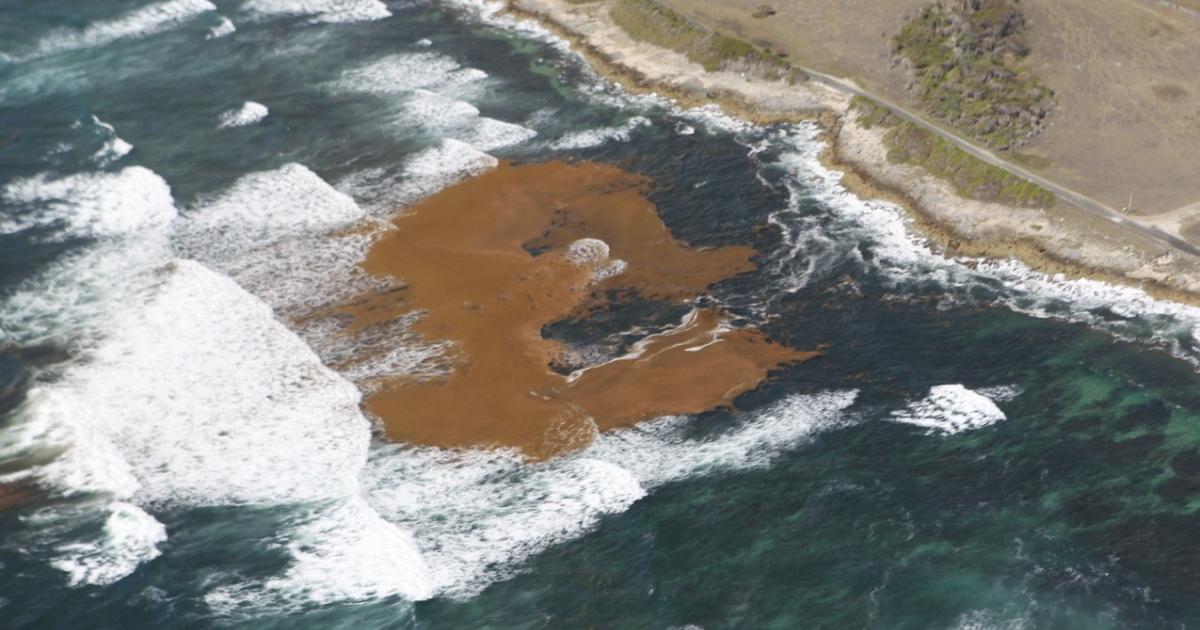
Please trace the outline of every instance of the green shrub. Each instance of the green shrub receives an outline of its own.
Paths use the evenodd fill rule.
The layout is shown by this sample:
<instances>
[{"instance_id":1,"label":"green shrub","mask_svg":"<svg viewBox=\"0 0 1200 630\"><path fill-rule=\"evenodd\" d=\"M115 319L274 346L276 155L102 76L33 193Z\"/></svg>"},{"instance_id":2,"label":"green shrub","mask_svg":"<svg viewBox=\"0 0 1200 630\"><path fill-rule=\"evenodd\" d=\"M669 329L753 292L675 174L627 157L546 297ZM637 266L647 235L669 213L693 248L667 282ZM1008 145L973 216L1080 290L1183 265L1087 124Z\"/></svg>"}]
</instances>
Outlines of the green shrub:
<instances>
[{"instance_id":1,"label":"green shrub","mask_svg":"<svg viewBox=\"0 0 1200 630\"><path fill-rule=\"evenodd\" d=\"M914 86L920 93L925 111L991 148L1006 151L1014 150L1039 132L1053 105L1053 92L1020 63L1029 52L1024 39L1024 19L1016 4L1009 0L982 0L978 2L958 2L952 10L937 4L928 5L893 38L893 53L906 61L914 76Z\"/></svg>"},{"instance_id":2,"label":"green shrub","mask_svg":"<svg viewBox=\"0 0 1200 630\"><path fill-rule=\"evenodd\" d=\"M918 165L951 183L959 194L965 197L1023 207L1048 207L1057 204L1057 198L1053 193L1034 183L1014 175L1003 169L982 161L932 133L908 122L893 123L883 139L889 148L888 159L893 162Z\"/></svg>"},{"instance_id":3,"label":"green shrub","mask_svg":"<svg viewBox=\"0 0 1200 630\"><path fill-rule=\"evenodd\" d=\"M855 96L851 101L851 108L859 111L858 123L865 128L870 129L876 126L887 127L895 126L899 122L890 110L863 96Z\"/></svg>"}]
</instances>

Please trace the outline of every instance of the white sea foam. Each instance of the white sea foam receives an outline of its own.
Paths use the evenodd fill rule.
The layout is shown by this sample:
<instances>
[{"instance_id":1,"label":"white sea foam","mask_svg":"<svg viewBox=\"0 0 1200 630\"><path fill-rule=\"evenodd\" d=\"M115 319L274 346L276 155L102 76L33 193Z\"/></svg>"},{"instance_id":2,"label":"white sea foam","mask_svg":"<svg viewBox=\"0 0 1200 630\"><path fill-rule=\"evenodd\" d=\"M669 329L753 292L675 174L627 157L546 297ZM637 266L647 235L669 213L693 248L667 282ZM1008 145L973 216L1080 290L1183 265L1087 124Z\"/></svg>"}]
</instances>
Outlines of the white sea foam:
<instances>
[{"instance_id":1,"label":"white sea foam","mask_svg":"<svg viewBox=\"0 0 1200 630\"><path fill-rule=\"evenodd\" d=\"M54 386L34 389L30 423L68 433L71 448L87 456L82 465L60 466L61 460L73 463L70 454L37 472L65 490L105 491L143 503L231 504L321 500L341 496L355 486L356 467L346 464L365 455L368 426L357 410L358 391L322 366L309 349L274 318L270 309L225 277L187 260L173 263L150 302L133 306L112 321L112 334L80 365ZM286 469L303 461L304 481L286 477ZM127 475L113 461L128 463Z\"/></svg>"},{"instance_id":2,"label":"white sea foam","mask_svg":"<svg viewBox=\"0 0 1200 630\"><path fill-rule=\"evenodd\" d=\"M748 415L739 425L717 435L689 437L687 418L668 418L597 436L595 443L580 453L544 462L530 463L512 451L458 451L390 445L377 445L363 474L369 501L386 519L411 530L433 574L437 594L454 598L468 598L494 581L511 576L525 559L559 542L573 539L593 529L604 515L624 511L650 489L681 479L766 466L782 453L803 444L817 432L847 421L845 411L853 402L857 392L850 391L790 397L771 407Z\"/></svg>"},{"instance_id":3,"label":"white sea foam","mask_svg":"<svg viewBox=\"0 0 1200 630\"><path fill-rule=\"evenodd\" d=\"M651 125L650 120L642 116L636 116L631 118L623 124L618 126L599 128L567 133L549 145L553 150L577 150L599 146L611 141L627 142L635 129Z\"/></svg>"},{"instance_id":4,"label":"white sea foam","mask_svg":"<svg viewBox=\"0 0 1200 630\"><path fill-rule=\"evenodd\" d=\"M174 240L177 252L213 264L272 307L279 316L294 319L304 318L321 308L348 301L368 292L387 290L392 282L367 276L360 264L373 240L390 227L384 222L366 218L366 212L347 195L335 190L308 169L295 163L278 169L244 176L225 192L193 208L178 225ZM299 330L310 343L324 343L318 322L310 322ZM337 233L338 228L361 224L364 219L376 223L371 229Z\"/></svg>"},{"instance_id":5,"label":"white sea foam","mask_svg":"<svg viewBox=\"0 0 1200 630\"><path fill-rule=\"evenodd\" d=\"M321 23L339 23L380 20L392 15L385 4L379 0L249 0L243 4L243 9L252 13L264 16L309 16L311 21Z\"/></svg>"},{"instance_id":6,"label":"white sea foam","mask_svg":"<svg viewBox=\"0 0 1200 630\"><path fill-rule=\"evenodd\" d=\"M151 548L162 539L150 522L125 506L279 505L308 504L314 506L281 535L284 547L293 552L293 563L281 578L240 588L276 603L311 598L425 597L431 588L418 553L405 533L379 520L361 502L358 480L370 439L369 425L359 410L360 392L323 365L310 348L275 319L270 308L227 278L191 261L176 261L167 268L148 303L131 305L111 322L110 333L85 363L71 367L59 382L35 389L22 416L30 430L24 443L66 449L59 458L21 473L63 493L100 493L114 499L105 547L93 551L88 542L64 549L57 565L85 581L116 579L153 555ZM387 575L375 575L374 553L389 564ZM224 591L226 604L250 605L252 601ZM36 434L38 430L64 439L49 440ZM329 581L330 570L340 581Z\"/></svg>"},{"instance_id":7,"label":"white sea foam","mask_svg":"<svg viewBox=\"0 0 1200 630\"><path fill-rule=\"evenodd\" d=\"M223 112L219 115L218 128L242 127L255 124L265 119L268 115L269 111L266 106L256 102L250 101L246 101L238 109L231 109Z\"/></svg>"},{"instance_id":8,"label":"white sea foam","mask_svg":"<svg viewBox=\"0 0 1200 630\"><path fill-rule=\"evenodd\" d=\"M425 90L415 90L405 104L405 108L413 117L403 122L414 121L441 136L463 141L482 151L490 151L524 142L536 136L536 131L519 125L481 116L479 110L469 103Z\"/></svg>"},{"instance_id":9,"label":"white sea foam","mask_svg":"<svg viewBox=\"0 0 1200 630\"><path fill-rule=\"evenodd\" d=\"M91 421L125 454L141 484L136 499L145 503L229 504L310 501L340 497L356 487L354 462L365 454L368 427L357 410L358 392L323 366L306 346L275 319L270 309L228 279L193 262L176 262L151 302L116 320L113 334L71 381L79 408L90 409ZM287 470L304 471L304 480L288 476Z\"/></svg>"},{"instance_id":10,"label":"white sea foam","mask_svg":"<svg viewBox=\"0 0 1200 630\"><path fill-rule=\"evenodd\" d=\"M386 95L403 94L407 96L403 103L403 115L396 120L395 127L410 135L415 128L427 130L441 137L463 141L482 151L489 151L524 142L536 136L537 132L519 125L482 116L478 108L459 97L464 97L467 87L478 85L487 75L481 70L466 68L447 56L429 52L390 55L346 72L329 86L334 92L354 92Z\"/></svg>"},{"instance_id":11,"label":"white sea foam","mask_svg":"<svg viewBox=\"0 0 1200 630\"><path fill-rule=\"evenodd\" d=\"M464 142L452 139L442 139L435 145L422 150L409 157L398 167L364 169L345 177L335 185L338 189L350 195L377 217L390 218L398 208L435 193L461 180L476 176L496 167L500 161Z\"/></svg>"},{"instance_id":12,"label":"white sea foam","mask_svg":"<svg viewBox=\"0 0 1200 630\"><path fill-rule=\"evenodd\" d=\"M374 233L357 232L333 235L319 234L285 239L242 256L221 261L222 270L257 297L268 303L281 317L298 318L323 307L346 302L367 292L385 290L390 286L390 281L370 278L359 266L375 237Z\"/></svg>"},{"instance_id":13,"label":"white sea foam","mask_svg":"<svg viewBox=\"0 0 1200 630\"><path fill-rule=\"evenodd\" d=\"M824 145L818 140L815 125L795 125L787 135L774 139L793 149L782 156L780 164L794 174L792 206L771 218L791 245L772 266L785 290L797 290L836 268L839 261L849 260L869 268L894 287L907 291L931 290L942 293L952 302L990 301L1028 315L1086 324L1121 338L1148 341L1167 347L1176 355L1200 367L1200 339L1193 332L1200 330L1200 308L1154 298L1140 289L1037 272L1017 260L950 259L935 253L924 239L916 235L902 209L880 200L863 200L840 186L841 173L824 168L818 157ZM815 198L831 211L832 222L797 212L806 197ZM863 257L863 246L870 248L870 259Z\"/></svg>"},{"instance_id":14,"label":"white sea foam","mask_svg":"<svg viewBox=\"0 0 1200 630\"><path fill-rule=\"evenodd\" d=\"M146 36L173 28L205 12L217 10L209 0L166 0L137 9L115 19L93 23L81 30L61 29L53 32L40 41L35 55L40 55L107 44L120 39Z\"/></svg>"},{"instance_id":15,"label":"white sea foam","mask_svg":"<svg viewBox=\"0 0 1200 630\"><path fill-rule=\"evenodd\" d=\"M1015 384L1009 385L999 385L975 389L977 392L997 402L1008 402L1013 400L1020 396L1023 392L1023 388Z\"/></svg>"},{"instance_id":16,"label":"white sea foam","mask_svg":"<svg viewBox=\"0 0 1200 630\"><path fill-rule=\"evenodd\" d=\"M337 191L305 166L293 163L274 170L252 173L239 178L227 191L192 208L179 220L175 242L178 251L185 256L195 258L221 266L254 249L268 246L290 238L326 233L335 229L348 226L362 219L365 213L350 197Z\"/></svg>"},{"instance_id":17,"label":"white sea foam","mask_svg":"<svg viewBox=\"0 0 1200 630\"><path fill-rule=\"evenodd\" d=\"M280 543L291 554L293 561L287 568L259 583L244 583L211 591L205 598L207 603L220 612L229 613L239 610L252 613L264 610L295 609L340 602L382 599L399 595L413 601L429 598L433 593L428 570L412 538L408 533L385 521L361 498L355 497L328 508L302 513L292 519L288 532Z\"/></svg>"},{"instance_id":18,"label":"white sea foam","mask_svg":"<svg viewBox=\"0 0 1200 630\"><path fill-rule=\"evenodd\" d=\"M233 34L236 30L236 26L230 19L222 15L218 15L219 22L210 28L205 39L214 39L224 37Z\"/></svg>"},{"instance_id":19,"label":"white sea foam","mask_svg":"<svg viewBox=\"0 0 1200 630\"><path fill-rule=\"evenodd\" d=\"M157 545L167 540L165 526L136 505L119 501L108 505L109 514L96 541L67 543L61 547L51 565L67 573L69 585L75 586L83 584L106 585L117 581L134 572L138 566L160 555Z\"/></svg>"},{"instance_id":20,"label":"white sea foam","mask_svg":"<svg viewBox=\"0 0 1200 630\"><path fill-rule=\"evenodd\" d=\"M993 400L960 384L933 386L925 398L911 403L904 409L892 412L891 420L926 428L933 432L949 435L982 428L1007 419L1005 414L998 408Z\"/></svg>"},{"instance_id":21,"label":"white sea foam","mask_svg":"<svg viewBox=\"0 0 1200 630\"><path fill-rule=\"evenodd\" d=\"M70 585L106 585L117 581L132 573L142 563L159 556L158 544L167 539L164 526L138 506L128 502L141 486L129 464L107 435L93 424L75 420L85 414L75 404L70 382L58 388L39 388L32 391L5 431L0 446L0 458L7 462L19 458L49 462L18 470L0 477L2 483L36 484L53 496L66 496L84 500L65 509L46 508L32 515L37 541L33 546L40 547L53 558L50 565L66 573ZM94 524L81 539L70 534L71 530L90 522ZM51 544L59 539L69 542Z\"/></svg>"},{"instance_id":22,"label":"white sea foam","mask_svg":"<svg viewBox=\"0 0 1200 630\"><path fill-rule=\"evenodd\" d=\"M954 623L950 630L1026 630L1036 625L1027 611L1015 616L991 610L974 610L962 614Z\"/></svg>"},{"instance_id":23,"label":"white sea foam","mask_svg":"<svg viewBox=\"0 0 1200 630\"><path fill-rule=\"evenodd\" d=\"M392 94L419 89L438 90L469 84L485 79L488 75L482 70L462 67L459 63L447 56L431 52L405 53L386 56L354 69L343 71L342 76L331 84L333 91L340 91L383 94Z\"/></svg>"},{"instance_id":24,"label":"white sea foam","mask_svg":"<svg viewBox=\"0 0 1200 630\"><path fill-rule=\"evenodd\" d=\"M100 128L106 136L104 143L92 158L102 165L107 165L117 161L132 151L133 145L122 139L117 135L114 127L93 115L91 118L94 125Z\"/></svg>"},{"instance_id":25,"label":"white sea foam","mask_svg":"<svg viewBox=\"0 0 1200 630\"><path fill-rule=\"evenodd\" d=\"M583 238L573 242L567 247L566 257L574 265L591 269L593 281L598 282L623 273L627 267L627 263L622 260L610 260L610 249L607 243L601 240L592 238Z\"/></svg>"},{"instance_id":26,"label":"white sea foam","mask_svg":"<svg viewBox=\"0 0 1200 630\"><path fill-rule=\"evenodd\" d=\"M108 164L118 160L132 151L133 145L118 137L114 137L106 142L102 148L93 156L102 164Z\"/></svg>"},{"instance_id":27,"label":"white sea foam","mask_svg":"<svg viewBox=\"0 0 1200 630\"><path fill-rule=\"evenodd\" d=\"M413 184L424 192L434 186L440 188L462 179L475 176L496 167L499 163L497 159L464 142L446 138L437 146L423 151L415 155L406 162L405 175L412 180L427 181L432 184Z\"/></svg>"},{"instance_id":28,"label":"white sea foam","mask_svg":"<svg viewBox=\"0 0 1200 630\"><path fill-rule=\"evenodd\" d=\"M51 240L90 238L97 239L91 247L77 249L48 265L9 290L0 304L0 327L21 343L36 343L71 333L90 330L128 302L137 300L149 281L146 272L167 259L169 252L166 233L176 212L169 187L158 175L142 167L129 167L115 173L95 173L56 178L44 174L10 183L0 193L10 212L0 223L0 232L12 233L36 228L45 230L41 237Z\"/></svg>"},{"instance_id":29,"label":"white sea foam","mask_svg":"<svg viewBox=\"0 0 1200 630\"><path fill-rule=\"evenodd\" d=\"M93 424L70 421L80 411L73 406L72 392L64 388L35 388L29 393L27 401L15 416L14 425L6 429L0 453L6 461L19 458L42 459L48 455L58 454L43 465L22 469L0 477L0 481L7 483L21 482L34 483L47 488L55 496L78 497L90 495L105 495L127 500L138 490L139 483L130 466L110 439Z\"/></svg>"},{"instance_id":30,"label":"white sea foam","mask_svg":"<svg viewBox=\"0 0 1200 630\"><path fill-rule=\"evenodd\" d=\"M38 227L52 229L51 241L75 238L99 238L126 235L163 228L176 216L170 189L158 175L143 167L133 166L114 173L87 173L57 178L44 174L12 182L0 190L0 199L26 209L0 215L0 234L10 234Z\"/></svg>"},{"instance_id":31,"label":"white sea foam","mask_svg":"<svg viewBox=\"0 0 1200 630\"><path fill-rule=\"evenodd\" d=\"M364 393L374 391L378 384L376 380L382 377L404 376L411 379L425 380L448 375L452 367L450 362L455 345L448 341L433 341L422 339L410 330L421 315L414 312L349 333L346 329L353 319L337 315L306 320L297 331L308 341L326 364L337 365L342 376L356 383Z\"/></svg>"},{"instance_id":32,"label":"white sea foam","mask_svg":"<svg viewBox=\"0 0 1200 630\"><path fill-rule=\"evenodd\" d=\"M164 235L140 243L134 248L118 242L105 242L93 247L67 254L9 290L0 303L0 329L6 332L12 342L32 344L69 340L75 343L90 337L109 320L111 314L128 304L140 300L153 279L147 273L170 256L170 248Z\"/></svg>"}]
</instances>

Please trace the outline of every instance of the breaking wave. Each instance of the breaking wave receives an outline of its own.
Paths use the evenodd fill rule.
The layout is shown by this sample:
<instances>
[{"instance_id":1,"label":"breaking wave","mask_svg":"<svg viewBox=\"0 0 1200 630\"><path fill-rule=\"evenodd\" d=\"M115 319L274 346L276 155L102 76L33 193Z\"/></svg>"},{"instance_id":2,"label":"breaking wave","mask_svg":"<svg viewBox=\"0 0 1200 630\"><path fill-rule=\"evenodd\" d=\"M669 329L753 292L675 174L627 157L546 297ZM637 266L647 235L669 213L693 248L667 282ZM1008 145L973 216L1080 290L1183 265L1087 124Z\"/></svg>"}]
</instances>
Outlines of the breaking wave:
<instances>
[{"instance_id":1,"label":"breaking wave","mask_svg":"<svg viewBox=\"0 0 1200 630\"><path fill-rule=\"evenodd\" d=\"M766 409L747 414L735 427L715 435L689 436L689 418L673 417L645 423L633 428L598 434L593 444L581 452L545 462L531 463L515 452L504 450L447 450L390 444L375 447L363 475L369 501L385 518L412 532L429 566L437 594L450 598L469 598L493 582L517 574L523 561L555 544L578 537L594 528L605 515L623 512L652 489L677 480L767 466L781 454L804 444L819 432L851 421L846 411L856 398L856 390L804 396L795 394Z\"/></svg>"},{"instance_id":2,"label":"breaking wave","mask_svg":"<svg viewBox=\"0 0 1200 630\"><path fill-rule=\"evenodd\" d=\"M1000 410L992 399L981 393L967 388L960 384L933 386L925 398L911 403L904 409L892 412L890 420L926 428L932 433L950 435L982 428L1007 419L1005 414Z\"/></svg>"},{"instance_id":3,"label":"breaking wave","mask_svg":"<svg viewBox=\"0 0 1200 630\"><path fill-rule=\"evenodd\" d=\"M241 7L246 11L263 16L304 16L317 23L340 23L381 20L392 15L385 4L379 0L250 0Z\"/></svg>"},{"instance_id":4,"label":"breaking wave","mask_svg":"<svg viewBox=\"0 0 1200 630\"><path fill-rule=\"evenodd\" d=\"M765 141L785 148L774 166L786 169L791 199L788 207L774 214L771 219L784 234L786 245L774 258L770 268L779 287L788 292L798 291L833 272L845 261L867 269L897 292L930 292L940 294L952 303L993 303L1027 315L1084 324L1122 338L1162 346L1195 365L1200 367L1200 308L1154 298L1142 290L1089 279L1074 279L1038 272L1017 260L948 258L935 252L928 243L913 231L903 209L885 201L860 199L840 185L841 173L827 169L818 158L824 146L814 125L797 125ZM816 200L830 213L819 217L803 211L806 201Z\"/></svg>"},{"instance_id":5,"label":"breaking wave","mask_svg":"<svg viewBox=\"0 0 1200 630\"><path fill-rule=\"evenodd\" d=\"M242 127L255 124L265 119L268 115L269 111L266 106L256 102L246 101L241 107L223 112L219 115L218 128Z\"/></svg>"},{"instance_id":6,"label":"breaking wave","mask_svg":"<svg viewBox=\"0 0 1200 630\"><path fill-rule=\"evenodd\" d=\"M143 7L111 20L92 23L81 30L62 29L48 35L39 42L34 55L38 56L65 51L104 45L121 39L147 36L173 28L203 13L216 10L216 6L207 0L168 0Z\"/></svg>"}]
</instances>

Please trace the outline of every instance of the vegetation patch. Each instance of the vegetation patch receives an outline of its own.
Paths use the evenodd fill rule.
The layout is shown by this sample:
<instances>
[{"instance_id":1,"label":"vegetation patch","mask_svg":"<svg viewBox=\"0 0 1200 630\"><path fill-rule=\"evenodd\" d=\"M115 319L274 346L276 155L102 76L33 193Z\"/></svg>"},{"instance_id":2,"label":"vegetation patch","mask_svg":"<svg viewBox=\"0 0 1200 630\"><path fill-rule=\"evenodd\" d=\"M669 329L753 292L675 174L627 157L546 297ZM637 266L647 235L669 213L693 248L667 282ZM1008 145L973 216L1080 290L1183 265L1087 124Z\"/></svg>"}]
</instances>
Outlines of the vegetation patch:
<instances>
[{"instance_id":1,"label":"vegetation patch","mask_svg":"<svg viewBox=\"0 0 1200 630\"><path fill-rule=\"evenodd\" d=\"M1038 185L981 160L922 128L897 118L887 109L866 98L856 96L851 106L858 111L858 123L868 129L878 126L889 129L884 136L884 143L889 148L888 161L921 166L936 176L951 183L960 195L969 198L1021 207L1045 208L1055 205L1058 199L1053 193Z\"/></svg>"},{"instance_id":2,"label":"vegetation patch","mask_svg":"<svg viewBox=\"0 0 1200 630\"><path fill-rule=\"evenodd\" d=\"M1029 52L1024 36L1025 22L1016 0L953 0L948 7L939 2L927 6L912 20L905 25L893 40L893 53L908 66L913 76L911 88L918 91L928 113L993 149L1010 152L1025 143L1039 132L1053 106L1053 92L1022 64Z\"/></svg>"},{"instance_id":3,"label":"vegetation patch","mask_svg":"<svg viewBox=\"0 0 1200 630\"><path fill-rule=\"evenodd\" d=\"M851 107L859 112L858 123L866 129L870 129L876 126L887 127L894 127L899 121L888 108L879 105L873 101L863 96L855 96L851 102Z\"/></svg>"},{"instance_id":4,"label":"vegetation patch","mask_svg":"<svg viewBox=\"0 0 1200 630\"><path fill-rule=\"evenodd\" d=\"M770 5L764 4L757 7L752 13L752 17L760 19L770 17L776 14L778 12Z\"/></svg>"},{"instance_id":5,"label":"vegetation patch","mask_svg":"<svg viewBox=\"0 0 1200 630\"><path fill-rule=\"evenodd\" d=\"M745 41L700 27L681 15L650 0L618 0L610 7L610 14L614 22L635 39L680 52L709 71L724 70L749 74L773 80L785 80L792 82L808 78L780 55L760 49Z\"/></svg>"}]
</instances>

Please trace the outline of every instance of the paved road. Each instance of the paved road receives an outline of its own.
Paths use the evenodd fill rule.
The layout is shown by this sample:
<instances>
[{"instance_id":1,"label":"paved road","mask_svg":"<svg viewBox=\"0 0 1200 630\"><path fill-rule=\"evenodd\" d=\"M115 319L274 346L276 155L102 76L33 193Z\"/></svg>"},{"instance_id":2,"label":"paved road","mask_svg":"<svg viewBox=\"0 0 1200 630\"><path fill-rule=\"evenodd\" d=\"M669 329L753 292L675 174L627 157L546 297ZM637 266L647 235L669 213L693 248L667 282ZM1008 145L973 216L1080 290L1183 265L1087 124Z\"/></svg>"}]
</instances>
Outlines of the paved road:
<instances>
[{"instance_id":1,"label":"paved road","mask_svg":"<svg viewBox=\"0 0 1200 630\"><path fill-rule=\"evenodd\" d=\"M813 79L836 90L853 95L866 97L888 108L898 117L933 133L983 161L1040 185L1063 199L1084 210L1138 233L1159 243L1195 256L1200 256L1200 248L1180 238L1148 225L1136 221L1108 206L1083 194L1065 187L1000 157L994 153L970 142L908 109L876 94L866 91L850 81L824 74L808 68L800 68Z\"/></svg>"}]
</instances>

